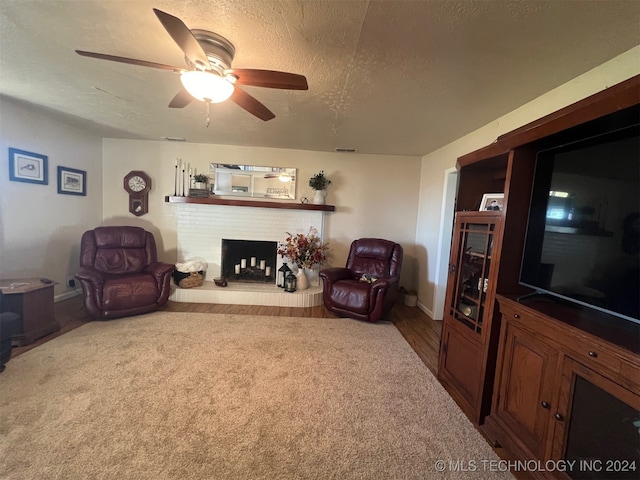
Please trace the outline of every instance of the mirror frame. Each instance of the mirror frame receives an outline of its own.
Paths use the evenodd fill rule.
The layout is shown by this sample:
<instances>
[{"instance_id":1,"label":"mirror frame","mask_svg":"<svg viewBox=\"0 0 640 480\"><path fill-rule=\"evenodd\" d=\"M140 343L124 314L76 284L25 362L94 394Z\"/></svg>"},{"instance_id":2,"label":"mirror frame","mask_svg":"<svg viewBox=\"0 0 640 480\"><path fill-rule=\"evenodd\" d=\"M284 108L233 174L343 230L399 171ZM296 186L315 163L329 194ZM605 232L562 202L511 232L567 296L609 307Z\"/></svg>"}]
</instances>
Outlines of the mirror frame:
<instances>
[{"instance_id":1,"label":"mirror frame","mask_svg":"<svg viewBox=\"0 0 640 480\"><path fill-rule=\"evenodd\" d=\"M296 196L296 185L297 169L286 167L210 163L210 185L213 193L217 195L295 200ZM281 180L281 177L287 178L290 180Z\"/></svg>"}]
</instances>

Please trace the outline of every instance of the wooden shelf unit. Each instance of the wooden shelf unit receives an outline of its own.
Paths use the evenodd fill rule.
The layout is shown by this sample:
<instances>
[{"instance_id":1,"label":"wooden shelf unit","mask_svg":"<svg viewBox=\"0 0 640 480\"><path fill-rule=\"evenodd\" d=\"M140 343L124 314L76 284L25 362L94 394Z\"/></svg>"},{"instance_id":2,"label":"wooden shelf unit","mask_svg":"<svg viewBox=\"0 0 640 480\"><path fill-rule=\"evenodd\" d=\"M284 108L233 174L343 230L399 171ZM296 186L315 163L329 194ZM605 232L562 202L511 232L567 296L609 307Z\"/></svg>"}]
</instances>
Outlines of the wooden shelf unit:
<instances>
[{"instance_id":1,"label":"wooden shelf unit","mask_svg":"<svg viewBox=\"0 0 640 480\"><path fill-rule=\"evenodd\" d=\"M521 459L547 461L576 460L571 456L572 444L591 444L591 448L601 450L598 460L603 466L599 478L637 478L638 454L624 451L624 442L612 442L608 436L623 431L637 437L637 431L622 418L615 418L616 410L630 411L629 423L640 411L640 332L622 319L599 322L598 317L603 315L573 304L562 304L546 298L532 298L520 301L514 296L498 296L502 320L495 388L491 413L482 427L486 435ZM587 465L576 461L573 472L580 478L595 478ZM532 473L535 478L573 478L565 473L540 471ZM619 470L607 469L608 462L616 468L615 458L621 461ZM577 392L581 386L590 390L587 398ZM582 418L572 422L573 411L581 412ZM600 431L599 418L606 422L606 428ZM623 470L625 460L633 470ZM602 330L603 323L612 325Z\"/></svg>"},{"instance_id":2,"label":"wooden shelf unit","mask_svg":"<svg viewBox=\"0 0 640 480\"><path fill-rule=\"evenodd\" d=\"M304 203L291 203L268 201L238 199L233 199L213 197L205 198L200 197L172 196L165 196L165 202L170 203L217 205L225 205L264 208L293 209L298 210L335 211L335 205L323 205Z\"/></svg>"},{"instance_id":3,"label":"wooden shelf unit","mask_svg":"<svg viewBox=\"0 0 640 480\"><path fill-rule=\"evenodd\" d=\"M456 202L457 218L454 233L440 352L438 377L455 400L475 424L482 425L494 406L495 387L499 381L496 371L500 369L498 351L502 317L496 302L496 294L520 295L531 291L518 283L537 152L548 147L577 140L601 131L613 122L621 123L637 121L640 101L640 74L578 102L501 136L492 144L458 158L459 182ZM487 212L478 211L484 193L504 193L503 211L498 212L501 226L495 233L488 282L489 287L484 295L484 315L481 335L470 336L470 328L461 328L454 309L449 308L459 300L453 286L460 280L455 268L461 233L457 220L464 216L466 222L486 222ZM478 361L476 367L462 368Z\"/></svg>"},{"instance_id":4,"label":"wooden shelf unit","mask_svg":"<svg viewBox=\"0 0 640 480\"><path fill-rule=\"evenodd\" d=\"M493 322L495 280L499 263L500 242L503 220L501 212L489 211L485 212L457 212L455 222L453 244L449 269L450 279L448 283L445 304L445 320L443 325L439 359L438 377L462 409L478 424L482 415L487 411L491 401L493 366L488 356L490 339L495 337Z\"/></svg>"}]
</instances>

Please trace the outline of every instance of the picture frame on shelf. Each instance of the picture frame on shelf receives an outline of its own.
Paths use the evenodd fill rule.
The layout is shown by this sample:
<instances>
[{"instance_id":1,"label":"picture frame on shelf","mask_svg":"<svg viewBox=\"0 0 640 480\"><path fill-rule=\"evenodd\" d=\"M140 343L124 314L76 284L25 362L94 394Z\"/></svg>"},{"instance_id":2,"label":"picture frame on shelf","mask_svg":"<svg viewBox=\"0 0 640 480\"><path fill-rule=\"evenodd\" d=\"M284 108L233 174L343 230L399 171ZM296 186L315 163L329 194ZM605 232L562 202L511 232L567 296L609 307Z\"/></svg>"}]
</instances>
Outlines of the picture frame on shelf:
<instances>
[{"instance_id":1,"label":"picture frame on shelf","mask_svg":"<svg viewBox=\"0 0 640 480\"><path fill-rule=\"evenodd\" d=\"M43 155L14 148L9 148L9 166L10 180L14 181L47 185L48 183L48 157Z\"/></svg>"},{"instance_id":2,"label":"picture frame on shelf","mask_svg":"<svg viewBox=\"0 0 640 480\"><path fill-rule=\"evenodd\" d=\"M480 211L502 211L504 207L504 193L487 193L483 195L479 210Z\"/></svg>"},{"instance_id":3,"label":"picture frame on shelf","mask_svg":"<svg viewBox=\"0 0 640 480\"><path fill-rule=\"evenodd\" d=\"M57 179L58 193L62 194L86 196L86 171L71 168L62 166L57 166Z\"/></svg>"}]
</instances>

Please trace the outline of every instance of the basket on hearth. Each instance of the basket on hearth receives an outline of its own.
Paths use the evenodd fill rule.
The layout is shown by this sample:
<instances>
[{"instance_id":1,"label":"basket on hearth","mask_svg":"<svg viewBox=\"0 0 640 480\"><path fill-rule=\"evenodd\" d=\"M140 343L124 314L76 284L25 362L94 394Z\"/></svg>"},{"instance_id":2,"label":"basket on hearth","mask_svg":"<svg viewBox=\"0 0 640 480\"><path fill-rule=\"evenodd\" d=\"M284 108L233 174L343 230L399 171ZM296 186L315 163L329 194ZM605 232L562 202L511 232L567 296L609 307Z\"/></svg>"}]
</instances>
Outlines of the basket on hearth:
<instances>
[{"instance_id":1,"label":"basket on hearth","mask_svg":"<svg viewBox=\"0 0 640 480\"><path fill-rule=\"evenodd\" d=\"M202 286L204 280L205 272L207 268L207 264L205 260L201 258L194 258L182 263L176 264L175 269L172 275L175 284L181 288L190 288Z\"/></svg>"},{"instance_id":2,"label":"basket on hearth","mask_svg":"<svg viewBox=\"0 0 640 480\"><path fill-rule=\"evenodd\" d=\"M175 284L181 288L189 288L198 287L203 285L204 277L204 271L192 272L180 272L175 269L172 275Z\"/></svg>"}]
</instances>

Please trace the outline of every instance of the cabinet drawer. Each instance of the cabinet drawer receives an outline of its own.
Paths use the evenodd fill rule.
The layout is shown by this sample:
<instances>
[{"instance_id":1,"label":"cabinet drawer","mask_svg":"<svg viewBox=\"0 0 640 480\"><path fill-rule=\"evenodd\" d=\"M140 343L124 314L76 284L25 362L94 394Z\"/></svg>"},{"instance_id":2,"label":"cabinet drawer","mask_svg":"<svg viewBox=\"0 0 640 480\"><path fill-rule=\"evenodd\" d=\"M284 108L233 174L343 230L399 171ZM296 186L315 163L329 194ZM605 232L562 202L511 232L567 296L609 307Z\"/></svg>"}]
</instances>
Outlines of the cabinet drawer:
<instances>
[{"instance_id":1,"label":"cabinet drawer","mask_svg":"<svg viewBox=\"0 0 640 480\"><path fill-rule=\"evenodd\" d=\"M589 368L603 373L617 383L626 388L640 395L640 365L634 363L631 358L623 358L605 345L597 343L590 338L581 338L581 336L573 336L566 345L569 348L567 354Z\"/></svg>"},{"instance_id":2,"label":"cabinet drawer","mask_svg":"<svg viewBox=\"0 0 640 480\"><path fill-rule=\"evenodd\" d=\"M539 313L532 311L517 303L509 300L500 300L500 310L504 320L517 324L529 329L539 337L544 337L547 342L556 346L563 354L571 357L588 367L601 373L622 386L636 393L640 393L640 356L626 350L621 349L597 337Z\"/></svg>"},{"instance_id":3,"label":"cabinet drawer","mask_svg":"<svg viewBox=\"0 0 640 480\"><path fill-rule=\"evenodd\" d=\"M547 319L539 318L523 308L516 303L502 301L500 304L500 311L504 322L511 322L517 325L522 326L531 330L539 336L543 336L550 340L554 340L560 343L562 343L564 339L560 331L552 333L547 331L549 323Z\"/></svg>"}]
</instances>

